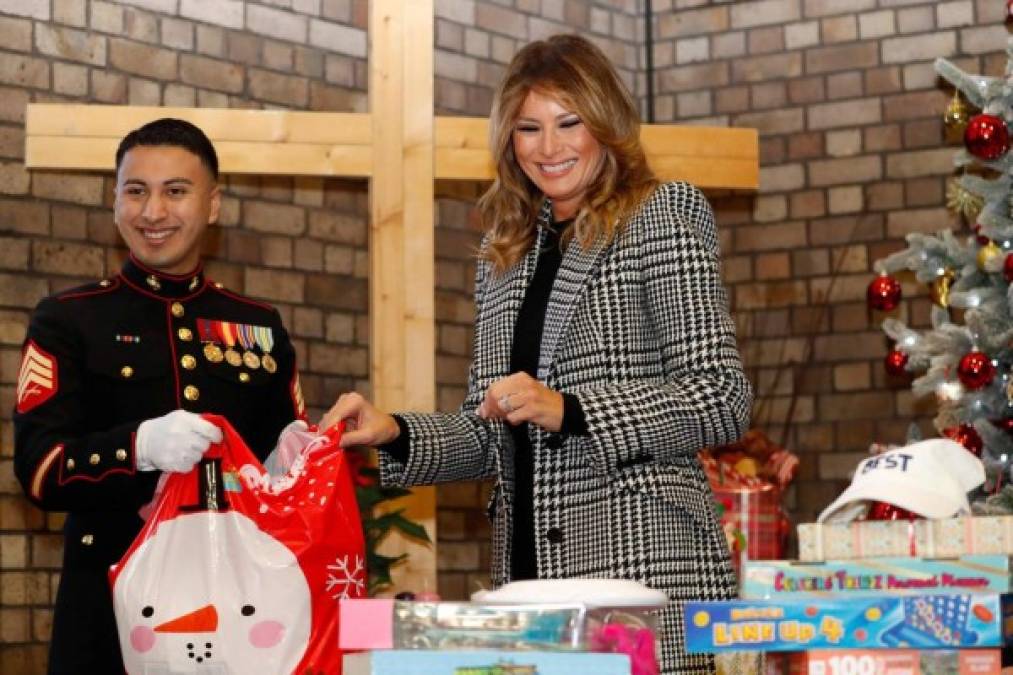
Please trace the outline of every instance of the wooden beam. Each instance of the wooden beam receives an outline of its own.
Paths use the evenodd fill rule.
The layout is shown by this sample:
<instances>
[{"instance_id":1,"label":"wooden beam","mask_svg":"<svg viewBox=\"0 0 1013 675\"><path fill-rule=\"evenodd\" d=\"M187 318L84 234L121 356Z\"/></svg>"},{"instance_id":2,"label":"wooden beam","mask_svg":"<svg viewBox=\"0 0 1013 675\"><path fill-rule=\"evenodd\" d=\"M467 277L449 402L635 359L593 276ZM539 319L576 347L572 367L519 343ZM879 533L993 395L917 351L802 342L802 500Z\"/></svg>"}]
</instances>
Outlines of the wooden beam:
<instances>
[{"instance_id":1,"label":"wooden beam","mask_svg":"<svg viewBox=\"0 0 1013 675\"><path fill-rule=\"evenodd\" d=\"M433 0L372 0L370 4L370 75L369 90L372 125L373 169L370 188L370 369L373 402L383 410L407 409L428 412L435 410L434 185L433 148ZM383 555L409 554L405 563L392 570L396 588L418 591L436 591L435 531L436 527L435 488L424 486L390 507L404 509L407 517L425 527L434 543L429 548L399 536L390 536L380 548Z\"/></svg>"},{"instance_id":2,"label":"wooden beam","mask_svg":"<svg viewBox=\"0 0 1013 675\"><path fill-rule=\"evenodd\" d=\"M26 128L26 165L30 168L112 171L115 147L126 132L162 115L188 119L206 130L220 152L222 173L369 177L373 169L372 118L368 114L330 113L50 104L29 104ZM652 167L663 180L685 179L703 188L756 189L759 181L758 136L756 129L660 125L644 125L641 136ZM495 174L488 148L488 122L485 118L437 117L435 121L435 177L439 179L491 180Z\"/></svg>"}]
</instances>

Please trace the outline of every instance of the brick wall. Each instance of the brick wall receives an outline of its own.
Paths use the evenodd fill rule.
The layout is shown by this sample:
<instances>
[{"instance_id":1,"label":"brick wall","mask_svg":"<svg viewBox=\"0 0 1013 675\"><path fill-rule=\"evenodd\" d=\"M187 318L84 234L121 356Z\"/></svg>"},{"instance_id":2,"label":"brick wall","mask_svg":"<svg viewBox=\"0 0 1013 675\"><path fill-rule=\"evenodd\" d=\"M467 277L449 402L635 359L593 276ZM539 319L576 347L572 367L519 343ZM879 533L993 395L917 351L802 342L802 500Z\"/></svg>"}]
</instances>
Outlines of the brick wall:
<instances>
[{"instance_id":1,"label":"brick wall","mask_svg":"<svg viewBox=\"0 0 1013 675\"><path fill-rule=\"evenodd\" d=\"M757 196L716 196L725 263L724 276L731 290L744 358L759 395L753 422L779 440L791 409L786 444L803 459L791 500L797 521L812 520L846 484L850 472L872 441L902 442L911 419L925 421L932 402L912 400L908 378L889 378L881 365L888 345L863 300L874 261L902 247L905 233L962 226L945 210L945 186L955 147L945 142L941 115L952 93L934 74L932 61L941 55L972 71L1002 76L1005 64L1005 3L994 0L764 0L756 2L710 2L698 0L656 0L657 117L692 123L757 127L761 137L761 188ZM927 291L911 281L905 284L905 301L895 314L921 326L928 325Z\"/></svg>"},{"instance_id":2,"label":"brick wall","mask_svg":"<svg viewBox=\"0 0 1013 675\"><path fill-rule=\"evenodd\" d=\"M42 296L117 271L124 255L111 218L112 183L109 175L24 171L24 106L33 101L72 101L120 104L355 111L366 111L366 0L121 0L0 0L0 673L42 673L61 558L60 515L40 513L24 500L11 470L13 448L10 415L21 344L31 309ZM227 176L221 224L211 231L207 248L210 274L227 286L277 304L296 344L307 402L316 416L345 389L367 389L367 197L365 181ZM569 29L591 36L607 50L631 86L637 86L641 27L637 0L436 0L436 105L442 113L488 115L493 85L518 47L530 39ZM439 409L454 409L462 399L471 336L473 263L470 255L479 237L472 206L483 185L442 183L437 184L437 380ZM448 598L462 598L487 580L488 552L484 506L488 487L478 484L456 484L439 487L439 590Z\"/></svg>"}]
</instances>

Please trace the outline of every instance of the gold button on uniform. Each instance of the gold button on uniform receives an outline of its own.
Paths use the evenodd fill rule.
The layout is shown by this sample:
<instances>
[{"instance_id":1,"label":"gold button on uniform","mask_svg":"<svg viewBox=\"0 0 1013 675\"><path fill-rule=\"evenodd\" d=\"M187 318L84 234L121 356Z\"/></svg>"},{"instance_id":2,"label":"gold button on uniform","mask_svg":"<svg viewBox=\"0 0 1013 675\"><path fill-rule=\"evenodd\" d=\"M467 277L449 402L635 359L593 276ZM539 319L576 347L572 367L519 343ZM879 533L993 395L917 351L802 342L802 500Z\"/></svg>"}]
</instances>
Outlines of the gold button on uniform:
<instances>
[{"instance_id":1,"label":"gold button on uniform","mask_svg":"<svg viewBox=\"0 0 1013 675\"><path fill-rule=\"evenodd\" d=\"M177 333L180 340L188 342L193 339L193 335L191 330L184 327L179 329Z\"/></svg>"},{"instance_id":2,"label":"gold button on uniform","mask_svg":"<svg viewBox=\"0 0 1013 675\"><path fill-rule=\"evenodd\" d=\"M191 370L195 368L196 364L196 358L192 355L186 354L181 357L181 364L184 369Z\"/></svg>"},{"instance_id":3,"label":"gold button on uniform","mask_svg":"<svg viewBox=\"0 0 1013 675\"><path fill-rule=\"evenodd\" d=\"M75 467L75 461L73 458L69 458L66 462L66 468L70 471L72 471Z\"/></svg>"},{"instance_id":4,"label":"gold button on uniform","mask_svg":"<svg viewBox=\"0 0 1013 675\"><path fill-rule=\"evenodd\" d=\"M90 546L94 543L94 535L90 534L86 534L81 537L81 542L83 545Z\"/></svg>"},{"instance_id":5,"label":"gold button on uniform","mask_svg":"<svg viewBox=\"0 0 1013 675\"><path fill-rule=\"evenodd\" d=\"M185 398L189 401L196 401L199 397L200 393L198 388L193 385L187 385L184 389L183 393Z\"/></svg>"},{"instance_id":6,"label":"gold button on uniform","mask_svg":"<svg viewBox=\"0 0 1013 675\"><path fill-rule=\"evenodd\" d=\"M240 382L246 383L250 381L250 376L249 374L245 372L240 372L239 377Z\"/></svg>"},{"instance_id":7,"label":"gold button on uniform","mask_svg":"<svg viewBox=\"0 0 1013 675\"><path fill-rule=\"evenodd\" d=\"M121 448L116 450L115 456L117 460L122 461L126 461L128 454L126 450Z\"/></svg>"},{"instance_id":8,"label":"gold button on uniform","mask_svg":"<svg viewBox=\"0 0 1013 675\"><path fill-rule=\"evenodd\" d=\"M126 379L131 378L134 373L133 367L129 366L123 366L120 372L122 377Z\"/></svg>"},{"instance_id":9,"label":"gold button on uniform","mask_svg":"<svg viewBox=\"0 0 1013 675\"><path fill-rule=\"evenodd\" d=\"M103 280L99 282L100 287L106 288L106 287L110 286L112 282L111 281L107 279L103 279Z\"/></svg>"},{"instance_id":10,"label":"gold button on uniform","mask_svg":"<svg viewBox=\"0 0 1013 675\"><path fill-rule=\"evenodd\" d=\"M89 458L89 463L93 465L98 465L101 460L101 456L97 453L92 453Z\"/></svg>"},{"instance_id":11,"label":"gold button on uniform","mask_svg":"<svg viewBox=\"0 0 1013 675\"><path fill-rule=\"evenodd\" d=\"M174 317L179 318L183 316L185 312L184 308L182 304L178 302L173 302L170 308L171 313Z\"/></svg>"},{"instance_id":12,"label":"gold button on uniform","mask_svg":"<svg viewBox=\"0 0 1013 675\"><path fill-rule=\"evenodd\" d=\"M220 289L224 288L224 285L220 282L214 282L214 284L213 284L216 289Z\"/></svg>"},{"instance_id":13,"label":"gold button on uniform","mask_svg":"<svg viewBox=\"0 0 1013 675\"><path fill-rule=\"evenodd\" d=\"M153 275L149 275L145 280L148 286L153 290L157 291L161 289L161 285L158 279Z\"/></svg>"}]
</instances>

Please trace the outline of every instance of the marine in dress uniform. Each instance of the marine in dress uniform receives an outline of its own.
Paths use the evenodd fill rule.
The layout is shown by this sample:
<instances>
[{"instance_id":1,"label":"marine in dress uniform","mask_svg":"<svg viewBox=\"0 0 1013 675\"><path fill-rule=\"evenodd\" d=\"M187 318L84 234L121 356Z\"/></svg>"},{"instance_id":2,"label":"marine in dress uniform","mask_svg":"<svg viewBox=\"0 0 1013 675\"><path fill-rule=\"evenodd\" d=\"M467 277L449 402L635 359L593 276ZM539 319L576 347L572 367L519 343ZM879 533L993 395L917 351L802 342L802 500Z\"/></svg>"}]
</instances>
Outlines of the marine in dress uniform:
<instances>
[{"instance_id":1,"label":"marine in dress uniform","mask_svg":"<svg viewBox=\"0 0 1013 675\"><path fill-rule=\"evenodd\" d=\"M107 574L111 564L118 562L143 525L138 510L152 499L161 471L187 471L214 438L199 438L184 447L174 439L193 440L193 430L220 432L196 415L209 411L226 417L257 457L266 458L286 424L305 415L293 348L276 309L228 290L206 278L200 262L200 245L205 229L218 215L217 160L212 146L199 129L183 121L163 119L128 134L117 153L116 224L132 253L118 275L41 300L32 317L24 346L16 393L15 426L15 471L29 499L44 510L67 511L63 569L56 601L49 667L51 673L114 673L123 671Z\"/></svg>"},{"instance_id":2,"label":"marine in dress uniform","mask_svg":"<svg viewBox=\"0 0 1013 675\"><path fill-rule=\"evenodd\" d=\"M140 423L177 409L225 415L258 457L265 459L286 423L305 415L292 346L276 309L232 292L207 279L201 270L183 277L163 275L130 258L117 276L42 300L33 315L24 350L15 416L16 472L30 499L43 509L67 511L63 573L57 597L50 669L57 672L112 673L122 670L107 578L109 566L119 560L141 528L138 509L151 500L160 471L136 471L133 439Z\"/></svg>"}]
</instances>

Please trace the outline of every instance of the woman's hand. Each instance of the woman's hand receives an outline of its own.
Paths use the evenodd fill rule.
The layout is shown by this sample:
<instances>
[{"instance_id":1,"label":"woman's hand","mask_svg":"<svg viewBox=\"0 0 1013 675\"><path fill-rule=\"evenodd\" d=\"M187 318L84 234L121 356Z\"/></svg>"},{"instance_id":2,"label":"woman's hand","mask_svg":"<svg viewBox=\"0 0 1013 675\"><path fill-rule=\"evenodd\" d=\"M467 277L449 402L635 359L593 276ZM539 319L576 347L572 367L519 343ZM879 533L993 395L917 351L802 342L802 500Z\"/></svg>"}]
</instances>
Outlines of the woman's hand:
<instances>
[{"instance_id":1,"label":"woman's hand","mask_svg":"<svg viewBox=\"0 0 1013 675\"><path fill-rule=\"evenodd\" d=\"M394 441L400 434L400 428L392 416L379 410L360 394L354 392L341 395L332 407L321 420L318 426L323 431L343 420L347 420L345 430L340 439L340 447L345 448L359 446L373 447Z\"/></svg>"},{"instance_id":2,"label":"woman's hand","mask_svg":"<svg viewBox=\"0 0 1013 675\"><path fill-rule=\"evenodd\" d=\"M525 372L518 372L495 382L487 389L484 399L478 409L476 414L486 419L503 419L513 425L529 422L551 432L558 432L561 428L564 411L563 397L561 393L548 388Z\"/></svg>"}]
</instances>

